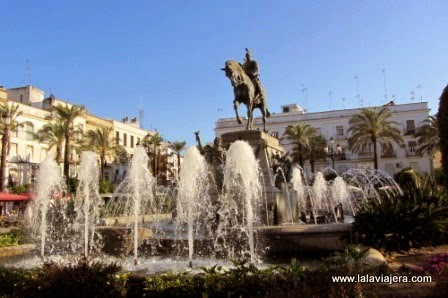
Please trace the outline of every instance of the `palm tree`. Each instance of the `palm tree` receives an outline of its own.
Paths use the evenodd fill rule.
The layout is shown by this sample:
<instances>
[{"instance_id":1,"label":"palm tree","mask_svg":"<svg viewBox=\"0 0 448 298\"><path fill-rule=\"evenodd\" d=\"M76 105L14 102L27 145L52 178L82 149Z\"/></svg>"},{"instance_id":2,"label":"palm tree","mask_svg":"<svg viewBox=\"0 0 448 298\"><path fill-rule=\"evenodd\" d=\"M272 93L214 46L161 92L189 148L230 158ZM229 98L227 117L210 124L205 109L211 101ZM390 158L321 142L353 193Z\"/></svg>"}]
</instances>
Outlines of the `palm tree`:
<instances>
[{"instance_id":1,"label":"palm tree","mask_svg":"<svg viewBox=\"0 0 448 298\"><path fill-rule=\"evenodd\" d=\"M418 154L422 154L426 153L431 156L433 156L435 152L439 149L439 133L438 118L437 114L433 116L429 116L429 118L424 120L422 125L418 127L417 131L414 135L417 139L419 147L417 151Z\"/></svg>"},{"instance_id":2,"label":"palm tree","mask_svg":"<svg viewBox=\"0 0 448 298\"><path fill-rule=\"evenodd\" d=\"M178 175L179 177L180 169L180 154L185 148L186 142L184 141L175 141L171 144L171 148L175 151L177 155L178 171Z\"/></svg>"},{"instance_id":3,"label":"palm tree","mask_svg":"<svg viewBox=\"0 0 448 298\"><path fill-rule=\"evenodd\" d=\"M379 142L383 149L388 149L392 148L392 142L402 147L404 142L399 129L397 128L398 124L397 122L388 120L391 116L389 109L386 107L380 107L378 108L368 108L362 109L360 113L351 117L349 121L349 127L348 131L351 135L348 141L351 152L356 153L361 152L370 147L373 146L374 161L374 168L378 170L378 158L377 154Z\"/></svg>"},{"instance_id":4,"label":"palm tree","mask_svg":"<svg viewBox=\"0 0 448 298\"><path fill-rule=\"evenodd\" d=\"M62 149L65 139L65 132L63 124L59 119L58 121L47 123L40 129L35 133L34 138L39 142L48 144L50 151L54 147L56 147L56 154L55 159L58 164L61 160Z\"/></svg>"},{"instance_id":5,"label":"palm tree","mask_svg":"<svg viewBox=\"0 0 448 298\"><path fill-rule=\"evenodd\" d=\"M73 138L76 133L76 129L74 125L74 120L78 117L82 115L85 111L83 107L75 105L69 106L68 104L62 105L60 104L53 107L53 109L60 120L62 124L64 131L65 140L64 157L64 174L68 182L69 180L69 168L70 154L71 142Z\"/></svg>"},{"instance_id":6,"label":"palm tree","mask_svg":"<svg viewBox=\"0 0 448 298\"><path fill-rule=\"evenodd\" d=\"M298 147L295 147L296 159L301 167L303 168L304 162L304 148L310 137L314 137L316 133L315 129L311 128L308 124L298 124L296 125L289 125L286 129L283 135L294 144Z\"/></svg>"},{"instance_id":7,"label":"palm tree","mask_svg":"<svg viewBox=\"0 0 448 298\"><path fill-rule=\"evenodd\" d=\"M9 153L10 145L10 132L16 130L19 125L20 125L17 120L22 113L18 110L20 105L4 103L0 105L0 111L1 115L0 124L0 132L2 135L2 149L1 154L0 177L0 191L4 191L6 187L6 160Z\"/></svg>"},{"instance_id":8,"label":"palm tree","mask_svg":"<svg viewBox=\"0 0 448 298\"><path fill-rule=\"evenodd\" d=\"M445 186L448 186L448 127L448 84L442 92L439 101L438 118L439 134L440 146L440 150L442 157L442 170L445 178L444 181Z\"/></svg>"},{"instance_id":9,"label":"palm tree","mask_svg":"<svg viewBox=\"0 0 448 298\"><path fill-rule=\"evenodd\" d=\"M154 176L157 176L158 172L158 164L159 154L160 156L159 148L162 142L163 142L163 138L162 135L157 132L154 133L154 134L145 136L142 143L142 146L146 148L147 153L151 158L153 162L152 166L153 170L152 171Z\"/></svg>"},{"instance_id":10,"label":"palm tree","mask_svg":"<svg viewBox=\"0 0 448 298\"><path fill-rule=\"evenodd\" d=\"M311 171L313 174L315 171L315 161L326 157L326 154L324 149L326 145L326 139L322 136L318 136L310 137L306 143L305 142L304 158L309 160L310 161Z\"/></svg>"},{"instance_id":11,"label":"palm tree","mask_svg":"<svg viewBox=\"0 0 448 298\"><path fill-rule=\"evenodd\" d=\"M92 150L98 154L100 158L100 181L104 181L104 168L106 164L106 160L109 159L115 158L122 149L120 145L117 144L112 134L114 128L110 127L105 128L93 130L88 131L87 136L87 144L88 148Z\"/></svg>"}]
</instances>

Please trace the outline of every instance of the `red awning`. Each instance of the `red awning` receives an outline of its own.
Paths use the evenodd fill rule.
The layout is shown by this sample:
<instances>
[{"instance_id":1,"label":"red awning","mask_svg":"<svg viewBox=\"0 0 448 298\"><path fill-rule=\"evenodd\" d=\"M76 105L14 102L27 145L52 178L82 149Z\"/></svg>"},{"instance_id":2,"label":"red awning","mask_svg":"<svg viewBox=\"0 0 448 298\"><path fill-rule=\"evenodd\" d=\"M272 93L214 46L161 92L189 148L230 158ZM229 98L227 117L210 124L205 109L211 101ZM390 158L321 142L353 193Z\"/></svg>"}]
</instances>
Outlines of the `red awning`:
<instances>
[{"instance_id":1,"label":"red awning","mask_svg":"<svg viewBox=\"0 0 448 298\"><path fill-rule=\"evenodd\" d=\"M29 199L29 197L27 196L14 194L8 193L0 193L0 201L24 201Z\"/></svg>"}]
</instances>

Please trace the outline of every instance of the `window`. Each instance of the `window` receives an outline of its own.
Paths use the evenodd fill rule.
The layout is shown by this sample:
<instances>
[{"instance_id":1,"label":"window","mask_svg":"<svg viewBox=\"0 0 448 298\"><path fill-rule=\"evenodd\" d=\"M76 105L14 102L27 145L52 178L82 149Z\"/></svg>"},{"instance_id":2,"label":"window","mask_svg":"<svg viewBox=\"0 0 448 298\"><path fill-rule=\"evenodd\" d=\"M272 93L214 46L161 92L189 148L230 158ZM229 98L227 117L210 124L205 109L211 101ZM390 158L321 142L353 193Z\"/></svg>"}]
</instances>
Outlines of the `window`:
<instances>
[{"instance_id":1,"label":"window","mask_svg":"<svg viewBox=\"0 0 448 298\"><path fill-rule=\"evenodd\" d=\"M119 145L120 143L120 134L117 130L116 132L116 144Z\"/></svg>"},{"instance_id":2,"label":"window","mask_svg":"<svg viewBox=\"0 0 448 298\"><path fill-rule=\"evenodd\" d=\"M34 160L34 150L33 146L27 145L26 148L26 154L27 160L32 161Z\"/></svg>"},{"instance_id":3,"label":"window","mask_svg":"<svg viewBox=\"0 0 448 298\"><path fill-rule=\"evenodd\" d=\"M414 134L415 132L415 124L414 120L407 120L406 122L407 134Z\"/></svg>"},{"instance_id":4,"label":"window","mask_svg":"<svg viewBox=\"0 0 448 298\"><path fill-rule=\"evenodd\" d=\"M10 158L12 158L16 156L17 156L18 150L18 144L14 143L11 143L10 151L9 154Z\"/></svg>"},{"instance_id":5,"label":"window","mask_svg":"<svg viewBox=\"0 0 448 298\"><path fill-rule=\"evenodd\" d=\"M409 141L408 144L409 152L413 152L412 153L416 152L417 142L415 141Z\"/></svg>"},{"instance_id":6,"label":"window","mask_svg":"<svg viewBox=\"0 0 448 298\"><path fill-rule=\"evenodd\" d=\"M337 137L338 136L343 136L344 134L344 130L343 126L336 126Z\"/></svg>"},{"instance_id":7,"label":"window","mask_svg":"<svg viewBox=\"0 0 448 298\"><path fill-rule=\"evenodd\" d=\"M25 127L26 135L26 140L30 141L34 140L34 128L33 124L29 123L27 123Z\"/></svg>"},{"instance_id":8,"label":"window","mask_svg":"<svg viewBox=\"0 0 448 298\"><path fill-rule=\"evenodd\" d=\"M127 146L127 135L125 132L123 135L123 146Z\"/></svg>"},{"instance_id":9,"label":"window","mask_svg":"<svg viewBox=\"0 0 448 298\"><path fill-rule=\"evenodd\" d=\"M130 138L130 147L133 148L134 148L134 136L131 135Z\"/></svg>"},{"instance_id":10,"label":"window","mask_svg":"<svg viewBox=\"0 0 448 298\"><path fill-rule=\"evenodd\" d=\"M290 111L289 107L283 107L282 110L283 108L283 113L288 113Z\"/></svg>"}]
</instances>

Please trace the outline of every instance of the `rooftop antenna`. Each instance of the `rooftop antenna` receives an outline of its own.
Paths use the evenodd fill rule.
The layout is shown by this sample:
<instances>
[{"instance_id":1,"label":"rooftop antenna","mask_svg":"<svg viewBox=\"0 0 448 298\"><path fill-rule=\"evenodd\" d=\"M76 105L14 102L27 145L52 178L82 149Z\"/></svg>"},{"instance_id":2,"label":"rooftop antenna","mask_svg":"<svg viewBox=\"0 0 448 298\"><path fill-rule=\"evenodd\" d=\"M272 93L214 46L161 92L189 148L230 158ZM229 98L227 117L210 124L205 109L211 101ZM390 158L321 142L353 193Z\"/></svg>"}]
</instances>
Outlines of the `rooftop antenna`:
<instances>
[{"instance_id":1,"label":"rooftop antenna","mask_svg":"<svg viewBox=\"0 0 448 298\"><path fill-rule=\"evenodd\" d=\"M142 100L140 96L139 108L138 106L139 118L139 127L140 129L144 129L144 111L142 103Z\"/></svg>"},{"instance_id":2,"label":"rooftop antenna","mask_svg":"<svg viewBox=\"0 0 448 298\"><path fill-rule=\"evenodd\" d=\"M396 102L396 96L397 98L396 94L393 94L392 97L394 102Z\"/></svg>"},{"instance_id":3,"label":"rooftop antenna","mask_svg":"<svg viewBox=\"0 0 448 298\"><path fill-rule=\"evenodd\" d=\"M28 85L31 85L31 76L30 71L30 67L29 62L31 61L27 59L26 61L27 71L27 81Z\"/></svg>"},{"instance_id":4,"label":"rooftop antenna","mask_svg":"<svg viewBox=\"0 0 448 298\"><path fill-rule=\"evenodd\" d=\"M389 101L387 99L387 95L386 80L386 69L382 69L383 76L384 82L384 94L385 102Z\"/></svg>"},{"instance_id":5,"label":"rooftop antenna","mask_svg":"<svg viewBox=\"0 0 448 298\"><path fill-rule=\"evenodd\" d=\"M414 102L415 98L415 95L414 91L412 91L410 92L411 98L411 102Z\"/></svg>"},{"instance_id":6,"label":"rooftop antenna","mask_svg":"<svg viewBox=\"0 0 448 298\"><path fill-rule=\"evenodd\" d=\"M354 97L357 97L358 101L358 103L362 108L363 104L361 98L360 100L359 85L359 77L356 75L354 78L355 82L356 80L356 85L357 95Z\"/></svg>"},{"instance_id":7,"label":"rooftop antenna","mask_svg":"<svg viewBox=\"0 0 448 298\"><path fill-rule=\"evenodd\" d=\"M420 97L422 103L423 101L423 97L422 99L423 95L423 89L421 84L420 84L415 88L420 89Z\"/></svg>"},{"instance_id":8,"label":"rooftop antenna","mask_svg":"<svg viewBox=\"0 0 448 298\"><path fill-rule=\"evenodd\" d=\"M345 102L346 98L344 98L346 97L342 98L343 106L344 111L345 109Z\"/></svg>"},{"instance_id":9,"label":"rooftop antenna","mask_svg":"<svg viewBox=\"0 0 448 298\"><path fill-rule=\"evenodd\" d=\"M307 90L309 90L305 87L304 83L301 83L302 87L302 90L301 90L304 94L304 102L305 110L308 110L308 103L307 105L308 94Z\"/></svg>"},{"instance_id":10,"label":"rooftop antenna","mask_svg":"<svg viewBox=\"0 0 448 298\"><path fill-rule=\"evenodd\" d=\"M218 108L217 111L217 118L220 119L220 112L221 114L223 112L223 108Z\"/></svg>"},{"instance_id":11,"label":"rooftop antenna","mask_svg":"<svg viewBox=\"0 0 448 298\"><path fill-rule=\"evenodd\" d=\"M332 91L329 91L330 106L330 110L332 110Z\"/></svg>"}]
</instances>

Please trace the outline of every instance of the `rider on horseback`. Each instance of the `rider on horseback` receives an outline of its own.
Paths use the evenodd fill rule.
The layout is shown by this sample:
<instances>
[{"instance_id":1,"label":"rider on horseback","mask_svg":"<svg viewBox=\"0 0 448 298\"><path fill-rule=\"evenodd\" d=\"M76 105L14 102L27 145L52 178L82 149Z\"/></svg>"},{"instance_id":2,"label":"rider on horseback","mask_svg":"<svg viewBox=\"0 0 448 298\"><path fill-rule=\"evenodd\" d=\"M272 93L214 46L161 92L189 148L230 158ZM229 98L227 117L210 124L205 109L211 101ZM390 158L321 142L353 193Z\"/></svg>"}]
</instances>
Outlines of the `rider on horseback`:
<instances>
[{"instance_id":1,"label":"rider on horseback","mask_svg":"<svg viewBox=\"0 0 448 298\"><path fill-rule=\"evenodd\" d=\"M245 73L248 75L255 87L255 92L260 101L261 101L265 100L264 95L261 88L261 83L259 79L258 66L257 62L254 60L252 60L252 58L250 50L246 47L245 61L242 67Z\"/></svg>"}]
</instances>

